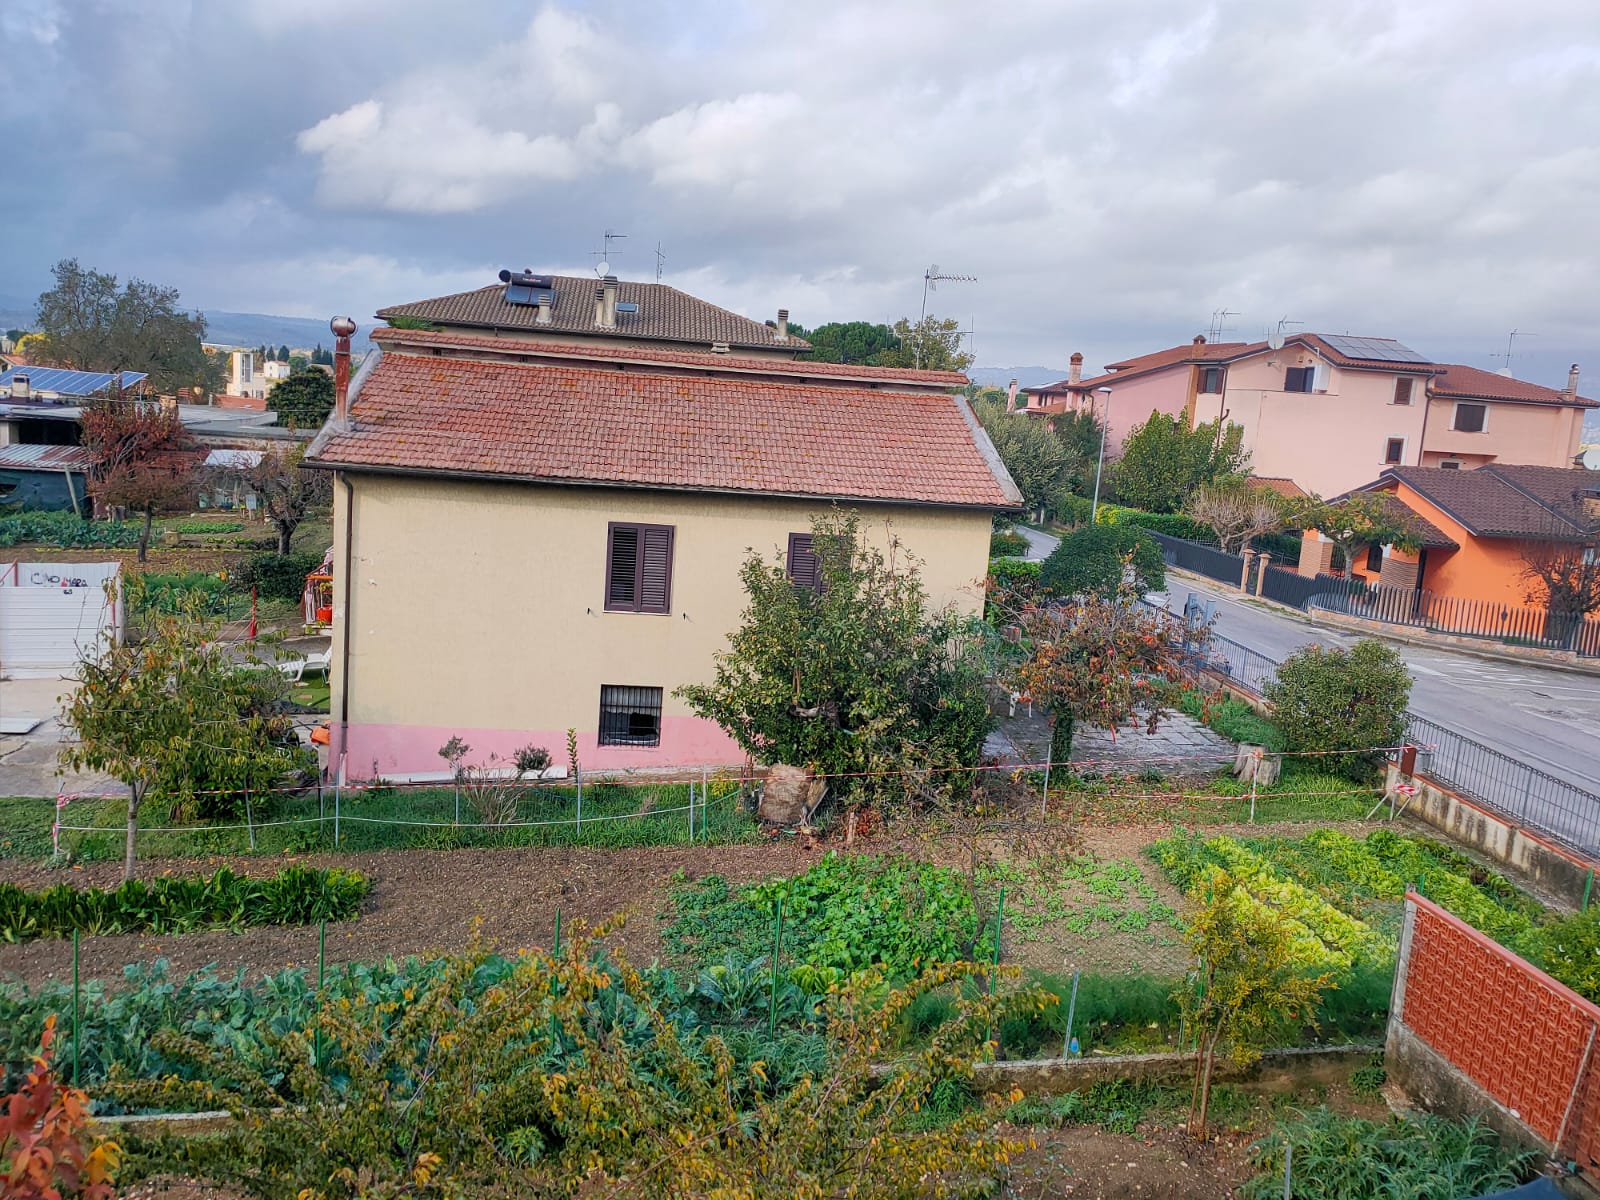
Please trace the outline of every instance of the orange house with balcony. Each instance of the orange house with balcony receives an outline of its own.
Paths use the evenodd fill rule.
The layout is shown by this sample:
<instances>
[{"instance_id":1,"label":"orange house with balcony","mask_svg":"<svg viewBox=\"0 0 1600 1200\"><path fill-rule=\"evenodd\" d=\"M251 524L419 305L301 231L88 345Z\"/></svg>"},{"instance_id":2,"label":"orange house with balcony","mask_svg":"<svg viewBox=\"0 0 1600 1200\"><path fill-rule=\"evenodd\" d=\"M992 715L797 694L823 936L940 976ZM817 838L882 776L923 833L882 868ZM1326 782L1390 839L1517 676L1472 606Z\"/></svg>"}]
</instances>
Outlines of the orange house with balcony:
<instances>
[{"instance_id":1,"label":"orange house with balcony","mask_svg":"<svg viewBox=\"0 0 1600 1200\"><path fill-rule=\"evenodd\" d=\"M1387 546L1366 547L1347 568L1350 575L1384 587L1421 589L1439 597L1484 601L1511 607L1544 606L1543 585L1527 577L1527 555L1550 549L1592 559L1600 542L1600 472L1576 468L1490 464L1472 471L1435 467L1396 467L1357 492L1379 491L1391 494L1396 513L1422 544L1413 554ZM1303 539L1300 573L1305 576L1329 571L1333 545L1313 530Z\"/></svg>"}]
</instances>

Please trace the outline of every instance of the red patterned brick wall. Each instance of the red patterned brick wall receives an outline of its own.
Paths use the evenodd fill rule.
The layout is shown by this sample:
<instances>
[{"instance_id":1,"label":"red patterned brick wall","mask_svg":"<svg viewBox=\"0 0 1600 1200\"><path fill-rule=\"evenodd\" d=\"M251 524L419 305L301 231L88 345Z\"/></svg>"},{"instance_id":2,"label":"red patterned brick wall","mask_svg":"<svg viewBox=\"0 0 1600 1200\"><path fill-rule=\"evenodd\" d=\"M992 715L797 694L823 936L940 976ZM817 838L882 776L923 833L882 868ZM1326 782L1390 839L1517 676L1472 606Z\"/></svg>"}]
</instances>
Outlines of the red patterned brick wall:
<instances>
[{"instance_id":1,"label":"red patterned brick wall","mask_svg":"<svg viewBox=\"0 0 1600 1200\"><path fill-rule=\"evenodd\" d=\"M1600 1166L1600 1091L1596 1077L1600 1009L1428 900L1411 894L1407 899L1410 930L1400 1003L1400 1021L1548 1143L1565 1142L1584 1166Z\"/></svg>"}]
</instances>

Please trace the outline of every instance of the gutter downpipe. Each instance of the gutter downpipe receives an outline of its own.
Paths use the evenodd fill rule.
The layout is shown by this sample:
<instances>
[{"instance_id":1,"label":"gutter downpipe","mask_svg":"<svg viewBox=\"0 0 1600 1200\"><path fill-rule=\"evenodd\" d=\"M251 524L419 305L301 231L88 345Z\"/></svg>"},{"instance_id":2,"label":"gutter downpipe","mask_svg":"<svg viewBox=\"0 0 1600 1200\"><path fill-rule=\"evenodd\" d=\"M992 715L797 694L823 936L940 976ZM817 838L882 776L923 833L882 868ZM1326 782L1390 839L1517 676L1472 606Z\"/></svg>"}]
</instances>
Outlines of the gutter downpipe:
<instances>
[{"instance_id":1,"label":"gutter downpipe","mask_svg":"<svg viewBox=\"0 0 1600 1200\"><path fill-rule=\"evenodd\" d=\"M343 786L347 760L349 715L351 616L354 521L354 490L347 472L341 471L337 473L346 493L346 523L343 571L343 637L341 652L340 740L337 782ZM338 428L348 426L351 338L358 326L348 316L337 316L330 321L330 329L335 335L334 369L335 399L333 421Z\"/></svg>"}]
</instances>

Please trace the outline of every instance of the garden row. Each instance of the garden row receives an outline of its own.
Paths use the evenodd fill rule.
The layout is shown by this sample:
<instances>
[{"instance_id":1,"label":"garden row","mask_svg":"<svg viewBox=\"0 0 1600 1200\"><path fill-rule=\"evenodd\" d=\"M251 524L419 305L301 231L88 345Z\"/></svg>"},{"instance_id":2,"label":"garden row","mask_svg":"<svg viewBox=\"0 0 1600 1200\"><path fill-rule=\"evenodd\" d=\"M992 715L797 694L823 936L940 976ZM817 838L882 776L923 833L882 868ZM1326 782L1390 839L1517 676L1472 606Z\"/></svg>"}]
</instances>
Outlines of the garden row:
<instances>
[{"instance_id":1,"label":"garden row","mask_svg":"<svg viewBox=\"0 0 1600 1200\"><path fill-rule=\"evenodd\" d=\"M1244 903L1268 905L1293 921L1307 969L1393 969L1404 895L1408 888L1430 898L1478 930L1531 961L1587 998L1600 1001L1600 909L1557 918L1503 877L1439 842L1380 829L1359 840L1336 830L1320 830L1298 839L1244 839L1179 834L1152 845L1148 853L1174 883L1192 894L1208 889L1223 871L1236 884Z\"/></svg>"},{"instance_id":2,"label":"garden row","mask_svg":"<svg viewBox=\"0 0 1600 1200\"><path fill-rule=\"evenodd\" d=\"M239 876L224 866L209 877L162 876L150 881L130 880L113 889L77 888L66 882L34 893L10 883L0 883L0 940L15 943L40 938L144 932L163 934L276 925L299 925L354 918L369 889L367 878L344 868L324 869L292 866L260 879Z\"/></svg>"}]
</instances>

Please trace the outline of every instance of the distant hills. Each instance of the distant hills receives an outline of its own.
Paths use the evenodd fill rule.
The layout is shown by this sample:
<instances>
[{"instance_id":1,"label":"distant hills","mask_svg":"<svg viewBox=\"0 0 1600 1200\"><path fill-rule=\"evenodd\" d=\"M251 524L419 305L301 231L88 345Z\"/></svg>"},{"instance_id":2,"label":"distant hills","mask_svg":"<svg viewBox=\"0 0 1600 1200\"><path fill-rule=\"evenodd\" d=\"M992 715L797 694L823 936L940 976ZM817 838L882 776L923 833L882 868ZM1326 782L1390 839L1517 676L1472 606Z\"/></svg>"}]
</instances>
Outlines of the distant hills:
<instances>
[{"instance_id":1,"label":"distant hills","mask_svg":"<svg viewBox=\"0 0 1600 1200\"><path fill-rule=\"evenodd\" d=\"M268 346L313 347L320 344L331 349L334 339L326 320L251 313L239 313L208 309L204 314L207 324L206 341L239 346ZM370 322L363 325L352 339L352 349L363 353L369 346L368 333L372 326Z\"/></svg>"},{"instance_id":2,"label":"distant hills","mask_svg":"<svg viewBox=\"0 0 1600 1200\"><path fill-rule=\"evenodd\" d=\"M971 367L966 373L973 382L986 386L1006 388L1012 378L1016 378L1021 389L1042 386L1066 378L1067 369L1042 366L1023 366L1019 367Z\"/></svg>"}]
</instances>

